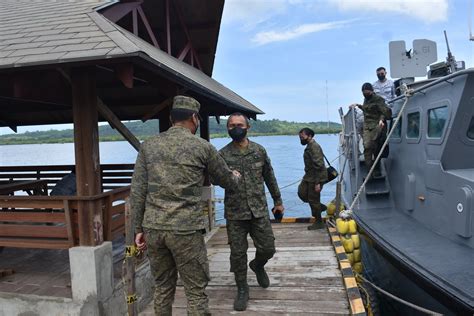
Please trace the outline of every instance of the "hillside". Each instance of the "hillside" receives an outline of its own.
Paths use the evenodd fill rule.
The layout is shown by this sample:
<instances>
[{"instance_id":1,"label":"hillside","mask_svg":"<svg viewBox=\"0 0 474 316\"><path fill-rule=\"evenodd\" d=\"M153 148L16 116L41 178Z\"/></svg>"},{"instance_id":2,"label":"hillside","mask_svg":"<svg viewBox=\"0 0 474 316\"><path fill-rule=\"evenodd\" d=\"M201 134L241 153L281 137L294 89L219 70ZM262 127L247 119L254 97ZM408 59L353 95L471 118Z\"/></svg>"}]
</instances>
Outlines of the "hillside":
<instances>
[{"instance_id":1,"label":"hillside","mask_svg":"<svg viewBox=\"0 0 474 316\"><path fill-rule=\"evenodd\" d=\"M304 127L309 127L319 134L338 133L341 129L341 125L331 121L327 129L327 122L312 122L306 123L275 120L267 120L251 121L251 128L248 135L295 135ZM64 143L73 141L73 129L59 130L52 130L45 131L27 132L20 134L9 134L0 136L0 145L17 144L56 143ZM157 120L151 120L144 123L137 121L129 122L125 123L132 133L140 139L143 140L157 133L159 129L159 125ZM99 136L101 141L117 141L124 140L122 136L108 125L101 125L99 128ZM227 137L226 120L221 120L219 125L215 119L210 119L210 129L211 137Z\"/></svg>"}]
</instances>

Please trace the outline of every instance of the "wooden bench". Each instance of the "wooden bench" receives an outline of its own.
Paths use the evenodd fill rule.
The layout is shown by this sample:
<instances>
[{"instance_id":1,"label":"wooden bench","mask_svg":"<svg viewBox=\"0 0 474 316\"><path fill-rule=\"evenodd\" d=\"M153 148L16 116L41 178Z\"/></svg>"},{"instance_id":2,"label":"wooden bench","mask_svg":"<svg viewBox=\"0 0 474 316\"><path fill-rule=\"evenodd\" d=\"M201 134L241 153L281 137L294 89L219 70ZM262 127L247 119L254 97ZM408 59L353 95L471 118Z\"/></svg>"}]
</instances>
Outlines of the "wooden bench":
<instances>
[{"instance_id":1,"label":"wooden bench","mask_svg":"<svg viewBox=\"0 0 474 316\"><path fill-rule=\"evenodd\" d=\"M23 191L30 195L48 195L47 188L48 181L44 180L26 180L24 181L0 182L0 195L14 195L16 191Z\"/></svg>"}]
</instances>

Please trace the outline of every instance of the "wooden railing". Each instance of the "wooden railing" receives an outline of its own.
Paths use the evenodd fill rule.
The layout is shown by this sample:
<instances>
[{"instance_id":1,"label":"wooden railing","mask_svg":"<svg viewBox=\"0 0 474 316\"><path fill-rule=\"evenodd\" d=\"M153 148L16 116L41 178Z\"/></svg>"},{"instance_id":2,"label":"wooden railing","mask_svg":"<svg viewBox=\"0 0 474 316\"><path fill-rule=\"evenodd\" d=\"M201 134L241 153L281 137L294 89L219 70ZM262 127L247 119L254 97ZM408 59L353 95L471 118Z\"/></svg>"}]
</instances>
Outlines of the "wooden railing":
<instances>
[{"instance_id":1,"label":"wooden railing","mask_svg":"<svg viewBox=\"0 0 474 316\"><path fill-rule=\"evenodd\" d=\"M124 233L124 223L125 199L130 195L130 186L114 189L95 196L80 197L72 196L0 196L0 247L46 248L51 249L64 249L83 244L79 238L79 231L92 232L97 229L92 222L79 224L78 204L86 202L96 202L100 210L102 227L98 229L101 238L111 241L116 237Z\"/></svg>"},{"instance_id":2,"label":"wooden railing","mask_svg":"<svg viewBox=\"0 0 474 316\"><path fill-rule=\"evenodd\" d=\"M53 165L51 166L0 166L0 182L5 181L34 180L46 180L48 188L50 191L58 181L69 173L74 169L74 165ZM125 186L130 185L133 172L134 164L102 164L101 167L102 187L103 191L119 188Z\"/></svg>"}]
</instances>

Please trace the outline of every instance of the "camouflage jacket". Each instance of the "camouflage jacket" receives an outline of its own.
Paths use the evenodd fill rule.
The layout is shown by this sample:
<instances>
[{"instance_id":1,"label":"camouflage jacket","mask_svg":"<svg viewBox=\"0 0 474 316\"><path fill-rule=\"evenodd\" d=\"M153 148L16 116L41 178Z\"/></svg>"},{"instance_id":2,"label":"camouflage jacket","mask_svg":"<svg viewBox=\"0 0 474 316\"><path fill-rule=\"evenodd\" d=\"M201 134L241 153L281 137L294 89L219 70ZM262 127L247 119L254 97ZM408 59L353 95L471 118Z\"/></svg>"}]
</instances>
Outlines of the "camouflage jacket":
<instances>
[{"instance_id":1,"label":"camouflage jacket","mask_svg":"<svg viewBox=\"0 0 474 316\"><path fill-rule=\"evenodd\" d=\"M319 144L313 139L307 144L304 152L303 159L304 157L305 173L303 179L304 181L318 183L324 183L327 179L327 171L325 166L323 152Z\"/></svg>"},{"instance_id":2,"label":"camouflage jacket","mask_svg":"<svg viewBox=\"0 0 474 316\"><path fill-rule=\"evenodd\" d=\"M371 129L376 128L380 120L387 119L391 119L391 110L387 106L384 99L380 96L374 93L370 99L365 99L363 104L360 107L364 114L364 128Z\"/></svg>"},{"instance_id":3,"label":"camouflage jacket","mask_svg":"<svg viewBox=\"0 0 474 316\"><path fill-rule=\"evenodd\" d=\"M236 185L232 172L217 151L210 143L199 137L192 134L188 129L176 126L144 142L141 146L135 166L131 189L131 209L134 219L136 233L145 228L164 230L187 231L203 229L205 227L201 201L204 178L204 170L208 170L215 183L225 188Z\"/></svg>"},{"instance_id":4,"label":"camouflage jacket","mask_svg":"<svg viewBox=\"0 0 474 316\"><path fill-rule=\"evenodd\" d=\"M267 201L265 192L264 181L267 186L273 199L275 205L281 205L282 201L281 196L271 163L264 147L249 140L249 146L243 150L238 147L231 142L219 151L231 169L239 171L242 177L238 186L233 186L225 189L225 218L231 220L250 220L253 216L257 218L265 217L269 216Z\"/></svg>"}]
</instances>

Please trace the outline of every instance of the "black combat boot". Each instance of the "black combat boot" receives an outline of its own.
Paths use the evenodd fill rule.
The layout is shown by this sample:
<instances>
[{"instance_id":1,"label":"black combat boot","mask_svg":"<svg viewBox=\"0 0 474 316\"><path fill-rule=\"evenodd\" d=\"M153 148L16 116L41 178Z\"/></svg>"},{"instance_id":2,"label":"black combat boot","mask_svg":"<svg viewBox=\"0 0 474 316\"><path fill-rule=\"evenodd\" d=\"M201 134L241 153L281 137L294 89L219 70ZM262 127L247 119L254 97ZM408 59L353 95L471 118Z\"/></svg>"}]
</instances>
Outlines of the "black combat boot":
<instances>
[{"instance_id":1,"label":"black combat boot","mask_svg":"<svg viewBox=\"0 0 474 316\"><path fill-rule=\"evenodd\" d=\"M315 222L306 228L309 230L316 230L325 228L325 225L323 221L321 216L321 212L325 211L327 208L327 206L326 205L321 203L320 205L322 206L318 207L311 207L311 204L310 206L312 210L312 216L315 217Z\"/></svg>"},{"instance_id":2,"label":"black combat boot","mask_svg":"<svg viewBox=\"0 0 474 316\"><path fill-rule=\"evenodd\" d=\"M270 284L269 278L264 268L264 265L260 264L254 259L249 264L249 266L253 272L255 272L257 279L259 285L263 288L268 288Z\"/></svg>"},{"instance_id":3,"label":"black combat boot","mask_svg":"<svg viewBox=\"0 0 474 316\"><path fill-rule=\"evenodd\" d=\"M245 281L241 280L237 280L237 278L236 277L237 291L237 295L234 301L234 310L237 311L245 311L247 307L248 303L249 295L249 289L246 279Z\"/></svg>"}]
</instances>

